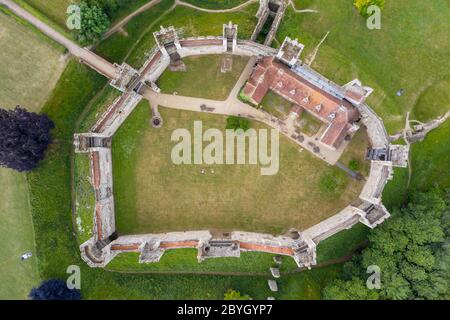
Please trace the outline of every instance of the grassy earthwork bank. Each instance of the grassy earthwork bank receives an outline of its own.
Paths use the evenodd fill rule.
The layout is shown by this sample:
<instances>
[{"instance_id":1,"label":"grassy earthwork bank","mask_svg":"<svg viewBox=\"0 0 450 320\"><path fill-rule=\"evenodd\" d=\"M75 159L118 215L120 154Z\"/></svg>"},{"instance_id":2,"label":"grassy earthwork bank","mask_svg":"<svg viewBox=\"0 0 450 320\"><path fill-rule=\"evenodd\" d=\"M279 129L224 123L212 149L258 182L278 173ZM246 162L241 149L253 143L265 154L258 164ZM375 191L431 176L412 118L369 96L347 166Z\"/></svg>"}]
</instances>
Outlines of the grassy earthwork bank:
<instances>
[{"instance_id":1,"label":"grassy earthwork bank","mask_svg":"<svg viewBox=\"0 0 450 320\"><path fill-rule=\"evenodd\" d=\"M242 4L248 1L249 0L223 0L219 1L215 0L183 0L183 2L191 4L201 8L217 10L224 9L228 9L233 8Z\"/></svg>"},{"instance_id":2,"label":"grassy earthwork bank","mask_svg":"<svg viewBox=\"0 0 450 320\"><path fill-rule=\"evenodd\" d=\"M67 11L69 6L80 1L68 0L14 0L36 16L44 20L51 22L67 32L69 32L66 25L68 15ZM132 0L124 1L122 0L123 5L112 11L105 10L110 19L111 23L114 24L122 18L133 12L150 1L151 0Z\"/></svg>"},{"instance_id":3,"label":"grassy earthwork bank","mask_svg":"<svg viewBox=\"0 0 450 320\"><path fill-rule=\"evenodd\" d=\"M206 229L255 231L279 234L291 227L303 230L338 212L356 198L360 192L363 182L352 179L339 169L328 165L308 152L299 152L298 148L283 136L280 136L280 156L279 173L269 176L260 175L261 165L175 165L171 159L171 152L176 143L171 141L172 132L179 128L185 128L193 134L194 121L203 121L203 132L209 128L216 128L224 132L227 117L216 115L159 108L165 124L161 129L153 129L150 125L150 112L148 103L143 102L131 114L113 138L113 167L117 225L119 232L126 234ZM253 128L258 129L266 127L255 122Z\"/></svg>"},{"instance_id":4,"label":"grassy earthwork bank","mask_svg":"<svg viewBox=\"0 0 450 320\"><path fill-rule=\"evenodd\" d=\"M63 52L62 48L49 41L47 38L30 27L27 23L11 15L9 11L0 8L0 43L1 51L0 56L3 65L8 67L0 68L0 77L2 81L0 88L0 106L10 108L20 105L25 107L30 110L34 111L38 110L48 97L49 93L55 85L65 65L65 60L61 57ZM16 41L19 37L22 41Z\"/></svg>"},{"instance_id":5,"label":"grassy earthwork bank","mask_svg":"<svg viewBox=\"0 0 450 320\"><path fill-rule=\"evenodd\" d=\"M289 7L277 33L277 37L280 42L287 36L298 39L306 45L302 57L308 58L327 31L331 32L320 48L312 67L330 79L340 84L344 84L355 78L359 78L364 84L373 87L375 91L367 101L383 119L389 132L393 133L404 127L405 112L414 110L414 114L421 118L430 118L438 116L448 110L450 84L448 80L450 41L448 35L450 31L449 17L450 11L446 0L427 1L411 0L386 1L381 17L381 30L369 30L363 17L358 14L351 1L317 0L310 2L309 8L318 10L318 13L296 13ZM404 93L400 98L395 95L400 88L404 89Z\"/></svg>"}]
</instances>

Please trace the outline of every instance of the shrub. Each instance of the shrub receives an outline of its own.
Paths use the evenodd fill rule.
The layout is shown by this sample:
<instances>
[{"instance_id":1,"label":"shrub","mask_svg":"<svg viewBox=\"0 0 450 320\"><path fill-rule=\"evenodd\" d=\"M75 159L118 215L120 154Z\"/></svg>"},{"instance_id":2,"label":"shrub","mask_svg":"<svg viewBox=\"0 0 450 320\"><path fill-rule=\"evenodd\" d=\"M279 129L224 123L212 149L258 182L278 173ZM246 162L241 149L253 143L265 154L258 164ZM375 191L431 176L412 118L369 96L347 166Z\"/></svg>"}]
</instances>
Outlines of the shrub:
<instances>
[{"instance_id":1,"label":"shrub","mask_svg":"<svg viewBox=\"0 0 450 320\"><path fill-rule=\"evenodd\" d=\"M233 116L229 116L227 119L226 129L230 129L235 130L242 129L243 131L247 131L250 127L250 121L247 119L241 117Z\"/></svg>"},{"instance_id":2,"label":"shrub","mask_svg":"<svg viewBox=\"0 0 450 320\"><path fill-rule=\"evenodd\" d=\"M224 295L224 300L252 300L252 298L250 296L246 295L241 295L241 293L232 289L229 289Z\"/></svg>"},{"instance_id":3,"label":"shrub","mask_svg":"<svg viewBox=\"0 0 450 320\"><path fill-rule=\"evenodd\" d=\"M385 2L385 0L355 0L354 5L358 10L362 16L367 18L369 15L367 11L367 10L371 5L375 5L383 9Z\"/></svg>"}]
</instances>

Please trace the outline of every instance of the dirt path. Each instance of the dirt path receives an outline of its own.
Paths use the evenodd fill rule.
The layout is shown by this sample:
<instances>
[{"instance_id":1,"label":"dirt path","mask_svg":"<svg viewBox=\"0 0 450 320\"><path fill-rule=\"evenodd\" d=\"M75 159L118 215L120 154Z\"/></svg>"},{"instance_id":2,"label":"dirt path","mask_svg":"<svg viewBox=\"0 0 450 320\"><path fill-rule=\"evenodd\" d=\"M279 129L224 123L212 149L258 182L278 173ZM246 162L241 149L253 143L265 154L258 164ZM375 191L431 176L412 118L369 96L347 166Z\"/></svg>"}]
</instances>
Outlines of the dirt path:
<instances>
[{"instance_id":1,"label":"dirt path","mask_svg":"<svg viewBox=\"0 0 450 320\"><path fill-rule=\"evenodd\" d=\"M182 6L188 7L199 11L211 13L223 13L239 11L241 9L253 3L255 3L259 1L257 0L250 0L235 7L227 9L207 9L196 6L189 3L184 2L180 0L175 0L175 4Z\"/></svg>"},{"instance_id":2,"label":"dirt path","mask_svg":"<svg viewBox=\"0 0 450 320\"><path fill-rule=\"evenodd\" d=\"M161 0L152 0L139 8L115 24L104 34L103 39L105 39L109 37L113 34L118 31L124 26L133 18L143 12L151 8L155 5L161 2Z\"/></svg>"}]
</instances>

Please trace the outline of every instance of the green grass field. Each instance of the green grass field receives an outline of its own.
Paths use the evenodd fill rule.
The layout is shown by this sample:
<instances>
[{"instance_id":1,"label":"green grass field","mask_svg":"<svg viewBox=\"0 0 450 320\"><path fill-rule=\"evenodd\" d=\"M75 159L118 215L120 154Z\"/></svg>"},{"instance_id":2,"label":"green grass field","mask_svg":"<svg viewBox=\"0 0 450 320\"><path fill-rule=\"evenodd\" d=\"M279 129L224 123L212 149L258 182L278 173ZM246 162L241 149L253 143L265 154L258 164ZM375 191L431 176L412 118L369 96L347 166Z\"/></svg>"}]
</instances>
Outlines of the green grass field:
<instances>
[{"instance_id":1,"label":"green grass field","mask_svg":"<svg viewBox=\"0 0 450 320\"><path fill-rule=\"evenodd\" d=\"M20 105L30 110L38 110L47 98L63 70L65 63L61 58L62 50L58 47L44 40L44 38L31 29L27 25L12 17L7 15L4 11L0 10L0 47L2 48L0 52L0 57L3 67L0 68L0 77L2 81L0 88L0 106L10 108Z\"/></svg>"},{"instance_id":2,"label":"green grass field","mask_svg":"<svg viewBox=\"0 0 450 320\"><path fill-rule=\"evenodd\" d=\"M214 166L198 165L174 165L171 160L171 149L175 144L170 141L172 131L178 128L192 129L194 120L203 120L203 130L210 128L225 128L226 117L199 113L159 108L165 123L161 129L154 129L149 126L150 114L148 104L143 102L135 110L114 136L113 148L114 188L118 231L122 233L135 233L175 231L210 228L268 232L279 233L293 227L302 230L337 212L356 198L363 183L351 179L342 171L335 167L330 167L307 152L300 153L295 145L282 136L280 138L280 171L272 176L260 176L260 166L252 165L218 165ZM336 177L339 182L334 191L322 192L317 185L324 175ZM253 123L253 128L263 128L259 124ZM201 175L201 169L205 169L207 173Z\"/></svg>"},{"instance_id":3,"label":"green grass field","mask_svg":"<svg viewBox=\"0 0 450 320\"><path fill-rule=\"evenodd\" d=\"M43 14L45 15L59 25L64 28L66 27L67 13L67 7L76 1L72 0L50 0L52 1L46 0L24 0L26 3Z\"/></svg>"},{"instance_id":4,"label":"green grass field","mask_svg":"<svg viewBox=\"0 0 450 320\"><path fill-rule=\"evenodd\" d=\"M0 218L1 222L0 227L1 240L0 253L0 267L2 271L0 274L0 299L25 299L31 287L37 284L39 279L37 268L37 260L34 239L34 232L31 217L31 210L28 197L28 187L25 175L13 171L5 168L0 168L0 188L2 191L0 197ZM20 261L20 256L26 252L32 252L33 256L30 260Z\"/></svg>"},{"instance_id":5,"label":"green grass field","mask_svg":"<svg viewBox=\"0 0 450 320\"><path fill-rule=\"evenodd\" d=\"M233 64L232 71L225 73L221 73L221 61L226 56L220 55L208 55L206 56L193 56L183 59L187 69L186 72L173 72L167 69L158 80L157 85L161 88L162 92L171 94L175 92L179 95L204 98L218 100L225 100L228 96L236 83L248 61L248 57L232 56ZM214 81L210 81L207 79L214 79Z\"/></svg>"},{"instance_id":6,"label":"green grass field","mask_svg":"<svg viewBox=\"0 0 450 320\"><path fill-rule=\"evenodd\" d=\"M256 273L263 273L270 275L269 268L276 266L273 259L274 255L266 253L252 252L242 252L240 258L219 258L207 259L199 263L197 260L197 249L180 249L176 250L167 250L159 263L138 264L139 258L139 253L123 253L118 256L108 265L107 269L114 271L141 272L220 272L231 273L235 272ZM289 257L282 257L282 264L279 271L291 271L298 268L293 259Z\"/></svg>"},{"instance_id":7,"label":"green grass field","mask_svg":"<svg viewBox=\"0 0 450 320\"><path fill-rule=\"evenodd\" d=\"M59 77L64 68L65 62L60 60L62 49L34 30L26 23L10 15L8 11L1 9L0 14L0 58L1 62L0 71L0 77L2 81L0 88L0 107L8 109L20 105L31 111L39 111ZM4 168L0 168L0 188L2 192L0 198L0 232L1 236L0 257L0 267L2 271L0 275L0 299L26 299L30 288L37 284L40 279L37 268L37 259L26 175ZM21 261L20 256L29 250L33 254L32 258L26 261Z\"/></svg>"},{"instance_id":8,"label":"green grass field","mask_svg":"<svg viewBox=\"0 0 450 320\"><path fill-rule=\"evenodd\" d=\"M330 30L329 36L320 48L313 66L318 71L337 83L344 84L355 78L361 79L363 83L374 88L374 92L367 102L383 119L389 132L395 132L403 127L406 112L413 110L414 106L419 103L418 108L414 108L415 114L421 115L420 105L426 108L427 117L433 117L443 113L442 100L449 102L449 82L442 82L443 78L448 77L450 44L448 35L450 31L448 2L444 0L427 1L409 0L387 1L382 13L381 30L368 30L363 19L352 5L353 1L315 0L311 2L310 8L317 9L320 13L308 13L296 14L289 7L276 36L280 42L287 36L299 39L305 46L303 57L309 56L324 35ZM436 86L444 97L437 99L429 99L425 105L420 103L421 97ZM402 87L405 91L402 97L397 97L396 93Z\"/></svg>"},{"instance_id":9,"label":"green grass field","mask_svg":"<svg viewBox=\"0 0 450 320\"><path fill-rule=\"evenodd\" d=\"M208 13L184 7L178 6L171 12L163 17L152 27L151 32L146 33L130 55L127 60L132 66L141 66L145 59L145 53L149 51L155 44L152 32L157 31L161 25L166 26L172 25L176 28L180 29L180 38L195 36L214 36L221 35L223 31L223 24L227 23L230 21L239 25L239 29L238 38L249 39L258 19L255 16L258 6L257 4L253 4L237 12L227 13Z\"/></svg>"},{"instance_id":10,"label":"green grass field","mask_svg":"<svg viewBox=\"0 0 450 320\"><path fill-rule=\"evenodd\" d=\"M274 116L284 120L289 113L292 107L292 103L283 98L270 90L264 97L260 105L263 110L273 115Z\"/></svg>"}]
</instances>

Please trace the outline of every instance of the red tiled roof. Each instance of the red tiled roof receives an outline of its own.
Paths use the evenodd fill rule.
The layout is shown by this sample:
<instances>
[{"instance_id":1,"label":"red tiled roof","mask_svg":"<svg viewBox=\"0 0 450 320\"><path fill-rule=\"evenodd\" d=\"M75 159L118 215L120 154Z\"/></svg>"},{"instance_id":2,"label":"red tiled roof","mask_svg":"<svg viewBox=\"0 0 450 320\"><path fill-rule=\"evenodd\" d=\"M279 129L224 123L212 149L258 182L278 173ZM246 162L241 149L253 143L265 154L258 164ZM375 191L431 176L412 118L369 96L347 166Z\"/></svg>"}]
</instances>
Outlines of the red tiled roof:
<instances>
[{"instance_id":1,"label":"red tiled roof","mask_svg":"<svg viewBox=\"0 0 450 320\"><path fill-rule=\"evenodd\" d=\"M244 89L244 93L248 96L257 104L261 102L269 89L286 99L298 105L312 114L323 122L330 124L329 128L325 132L321 141L325 144L336 147L340 144L348 130L351 122L357 119L358 111L348 102L337 98L310 83L299 75L290 70L287 66L276 60L272 57L264 57L258 64L252 74ZM315 107L320 105L320 109Z\"/></svg>"}]
</instances>

